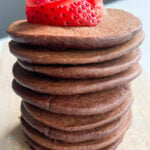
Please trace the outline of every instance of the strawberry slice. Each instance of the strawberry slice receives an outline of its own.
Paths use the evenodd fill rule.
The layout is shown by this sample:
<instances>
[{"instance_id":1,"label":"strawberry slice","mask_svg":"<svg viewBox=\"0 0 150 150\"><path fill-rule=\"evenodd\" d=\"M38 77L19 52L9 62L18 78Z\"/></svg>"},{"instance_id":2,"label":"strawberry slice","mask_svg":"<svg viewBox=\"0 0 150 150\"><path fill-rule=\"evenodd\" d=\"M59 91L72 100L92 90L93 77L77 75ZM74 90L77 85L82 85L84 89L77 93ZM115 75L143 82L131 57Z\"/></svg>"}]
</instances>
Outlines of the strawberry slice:
<instances>
[{"instance_id":1,"label":"strawberry slice","mask_svg":"<svg viewBox=\"0 0 150 150\"><path fill-rule=\"evenodd\" d=\"M103 5L103 4L102 0L42 0L27 0L26 13L28 22L36 24L41 24L59 26L92 26L96 25L100 22L100 18L102 14L103 10L102 11Z\"/></svg>"}]
</instances>

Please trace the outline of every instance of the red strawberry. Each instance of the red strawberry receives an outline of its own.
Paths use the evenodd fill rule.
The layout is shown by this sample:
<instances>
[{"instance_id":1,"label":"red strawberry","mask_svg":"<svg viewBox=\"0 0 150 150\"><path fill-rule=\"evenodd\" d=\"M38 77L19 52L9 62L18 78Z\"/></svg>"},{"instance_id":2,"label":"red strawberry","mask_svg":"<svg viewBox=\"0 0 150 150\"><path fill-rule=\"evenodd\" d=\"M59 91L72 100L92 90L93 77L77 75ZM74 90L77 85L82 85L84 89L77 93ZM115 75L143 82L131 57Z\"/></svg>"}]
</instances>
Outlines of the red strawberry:
<instances>
[{"instance_id":1,"label":"red strawberry","mask_svg":"<svg viewBox=\"0 0 150 150\"><path fill-rule=\"evenodd\" d=\"M100 18L102 10L102 1L100 0L73 0L75 1L69 0L38 0L40 2L39 5L34 3L27 3L26 9L26 13L28 22L38 24L52 25L59 26L92 26L96 25L100 22ZM28 2L33 2L37 0L28 0Z\"/></svg>"}]
</instances>

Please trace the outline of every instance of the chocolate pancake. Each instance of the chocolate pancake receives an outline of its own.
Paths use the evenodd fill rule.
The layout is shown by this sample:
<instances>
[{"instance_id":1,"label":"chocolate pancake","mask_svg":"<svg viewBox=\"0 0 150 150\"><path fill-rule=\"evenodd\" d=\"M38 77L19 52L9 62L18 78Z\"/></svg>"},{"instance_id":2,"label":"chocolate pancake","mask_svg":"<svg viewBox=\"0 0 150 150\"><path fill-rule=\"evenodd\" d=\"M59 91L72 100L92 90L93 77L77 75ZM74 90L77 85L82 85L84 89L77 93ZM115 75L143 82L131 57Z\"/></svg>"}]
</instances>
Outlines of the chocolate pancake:
<instances>
[{"instance_id":1,"label":"chocolate pancake","mask_svg":"<svg viewBox=\"0 0 150 150\"><path fill-rule=\"evenodd\" d=\"M26 135L32 139L30 140L32 140L42 146L46 148L52 149L63 150L78 150L76 149L83 150L90 150L101 149L106 147L112 144L118 140L122 137L129 127L131 123L131 113L129 113L123 123L121 127L114 132L113 134L106 136L101 139L95 140L91 140L83 142L73 143L68 143L51 139L41 134L36 130L23 121L22 122L22 127Z\"/></svg>"},{"instance_id":2,"label":"chocolate pancake","mask_svg":"<svg viewBox=\"0 0 150 150\"><path fill-rule=\"evenodd\" d=\"M125 84L126 84L134 79L139 75L141 71L141 66L140 68L139 64L136 64L126 71L116 75L103 78L95 79L79 80L67 79L59 79L48 77L33 73L30 72L25 70L17 64L15 64L13 68L13 73L16 81L23 86L38 92L43 93L53 94L60 95L70 95L86 93L100 91L105 89L109 89L115 87Z\"/></svg>"},{"instance_id":3,"label":"chocolate pancake","mask_svg":"<svg viewBox=\"0 0 150 150\"><path fill-rule=\"evenodd\" d=\"M27 136L26 135L27 142L32 149L35 150L50 150L52 149L48 149L41 146L33 141ZM124 138L121 138L109 146L104 148L98 150L115 150L118 146L122 140Z\"/></svg>"},{"instance_id":4,"label":"chocolate pancake","mask_svg":"<svg viewBox=\"0 0 150 150\"><path fill-rule=\"evenodd\" d=\"M126 115L110 123L103 126L98 127L93 129L88 130L80 131L69 132L56 129L52 128L41 123L36 120L22 107L21 109L22 115L22 119L32 127L37 130L41 133L48 137L52 139L60 140L66 142L72 143L76 142L80 142L97 139L103 138L103 137L111 134L117 130L122 124Z\"/></svg>"},{"instance_id":5,"label":"chocolate pancake","mask_svg":"<svg viewBox=\"0 0 150 150\"><path fill-rule=\"evenodd\" d=\"M61 114L76 115L87 115L102 114L112 110L116 108L127 99L130 93L130 90L129 85L125 85L108 90L105 90L100 92L83 94L81 95L64 96L54 95L44 94L35 92L21 86L14 80L12 86L13 84L13 88L17 95L21 96L24 100L24 101L29 103L42 109L52 112Z\"/></svg>"},{"instance_id":6,"label":"chocolate pancake","mask_svg":"<svg viewBox=\"0 0 150 150\"><path fill-rule=\"evenodd\" d=\"M49 76L61 78L97 78L102 77L109 76L122 72L126 70L139 61L141 54L139 50L140 49L138 49L126 55L114 60L108 62L104 62L99 64L78 65L56 65L36 65L23 62L19 60L18 59L18 63L25 69L34 72L36 72L48 75Z\"/></svg>"},{"instance_id":7,"label":"chocolate pancake","mask_svg":"<svg viewBox=\"0 0 150 150\"><path fill-rule=\"evenodd\" d=\"M101 23L98 25L94 27L69 27L49 26L43 25L31 24L24 20L17 21L10 25L8 29L8 33L14 41L16 41L20 43L23 43L35 45L42 45L50 47L57 47L62 49L66 48L85 49L95 49L105 47L109 47L123 43L129 40L142 28L142 24L140 20L136 17L129 13L122 10L116 9L107 9L108 13L101 18Z\"/></svg>"},{"instance_id":8,"label":"chocolate pancake","mask_svg":"<svg viewBox=\"0 0 150 150\"><path fill-rule=\"evenodd\" d=\"M10 50L12 54L13 54L19 59L26 62L38 64L82 64L95 63L102 62L114 59L122 56L125 55L134 50L137 49L142 42L144 38L144 34L143 31L140 31L129 41L121 45L118 45L118 46L105 49L87 50L82 51L76 50L60 50L56 48L55 50L52 50L48 48L34 47L29 46L16 43L17 42L11 41L9 44Z\"/></svg>"},{"instance_id":9,"label":"chocolate pancake","mask_svg":"<svg viewBox=\"0 0 150 150\"><path fill-rule=\"evenodd\" d=\"M111 111L104 114L95 115L89 116L77 116L69 115L57 114L45 111L36 107L25 102L23 102L23 106L26 110L33 118L42 123L48 126L53 128L62 130L67 131L78 131L95 128L106 124L111 122L121 117L130 107L132 103L132 97L129 97L122 105L115 109Z\"/></svg>"}]
</instances>

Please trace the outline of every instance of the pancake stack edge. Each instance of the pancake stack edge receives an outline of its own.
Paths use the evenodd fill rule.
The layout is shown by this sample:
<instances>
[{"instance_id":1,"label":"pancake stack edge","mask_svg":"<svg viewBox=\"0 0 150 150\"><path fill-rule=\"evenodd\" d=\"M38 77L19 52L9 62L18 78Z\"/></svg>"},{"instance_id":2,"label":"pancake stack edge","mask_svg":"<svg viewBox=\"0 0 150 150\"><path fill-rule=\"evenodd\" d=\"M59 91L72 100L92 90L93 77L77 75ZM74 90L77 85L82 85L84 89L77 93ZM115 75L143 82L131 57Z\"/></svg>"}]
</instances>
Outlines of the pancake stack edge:
<instances>
[{"instance_id":1,"label":"pancake stack edge","mask_svg":"<svg viewBox=\"0 0 150 150\"><path fill-rule=\"evenodd\" d=\"M25 21L19 21L12 24L8 29L8 34L13 38L9 45L11 53L17 57L17 61L14 65L13 70L14 79L12 85L15 92L22 98L21 111L21 125L29 145L36 150L48 150L52 149L57 150L115 150L122 140L132 121L132 112L131 107L133 99L132 95L132 91L130 87L130 82L140 74L141 68L138 62L140 60L141 54L139 47L143 40L144 36L140 20L131 14L121 10L115 9L108 9L108 14L102 18L102 23L96 27L72 27L67 30L62 27L43 26L41 31L41 25L34 25L30 24ZM51 30L56 30L56 36ZM59 32L63 30L63 35Z\"/></svg>"}]
</instances>

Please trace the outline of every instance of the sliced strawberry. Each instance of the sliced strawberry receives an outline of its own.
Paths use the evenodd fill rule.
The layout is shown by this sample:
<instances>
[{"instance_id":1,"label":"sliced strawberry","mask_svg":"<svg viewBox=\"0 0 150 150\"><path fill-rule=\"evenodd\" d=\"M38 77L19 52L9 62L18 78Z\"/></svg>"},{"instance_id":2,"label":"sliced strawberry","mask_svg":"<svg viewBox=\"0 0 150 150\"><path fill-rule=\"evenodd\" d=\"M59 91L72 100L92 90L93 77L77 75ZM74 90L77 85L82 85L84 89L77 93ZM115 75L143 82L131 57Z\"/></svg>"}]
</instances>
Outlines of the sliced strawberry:
<instances>
[{"instance_id":1,"label":"sliced strawberry","mask_svg":"<svg viewBox=\"0 0 150 150\"><path fill-rule=\"evenodd\" d=\"M96 4L95 2L94 4L92 0L73 0L75 1L69 0L65 0L53 1L51 0L49 3L48 0L43 0L45 3L41 5L42 4L36 5L36 6L32 4L32 8L29 4L26 7L26 13L28 22L38 24L52 25L59 26L92 26L96 25L100 22L100 18L102 10L102 4L101 4L96 1L103 2L100 0L95 0ZM36 1L34 0L27 0L30 1ZM42 0L38 0L41 1L43 1Z\"/></svg>"}]
</instances>

